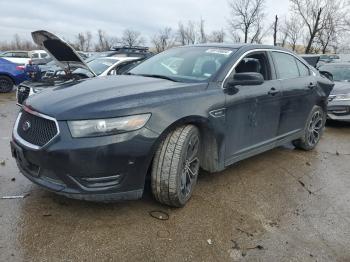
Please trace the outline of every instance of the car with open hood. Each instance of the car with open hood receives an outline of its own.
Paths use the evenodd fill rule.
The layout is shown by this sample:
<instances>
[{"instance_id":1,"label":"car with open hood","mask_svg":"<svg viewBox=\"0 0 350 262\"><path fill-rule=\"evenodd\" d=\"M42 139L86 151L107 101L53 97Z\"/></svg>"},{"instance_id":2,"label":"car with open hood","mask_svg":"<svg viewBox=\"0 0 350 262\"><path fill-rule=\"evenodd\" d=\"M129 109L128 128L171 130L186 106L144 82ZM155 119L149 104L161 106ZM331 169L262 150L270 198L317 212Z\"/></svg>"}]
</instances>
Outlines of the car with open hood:
<instances>
[{"instance_id":1,"label":"car with open hood","mask_svg":"<svg viewBox=\"0 0 350 262\"><path fill-rule=\"evenodd\" d=\"M122 75L87 79L70 88L62 86L55 87L28 98L21 109L14 126L11 150L21 172L30 180L44 188L71 198L96 201L110 201L140 198L143 194L146 178L150 178L152 191L156 200L167 205L181 207L190 199L196 184L200 168L209 172L218 172L241 160L290 142L300 149L311 150L320 142L326 118L328 96L334 85L330 80L313 71L306 61L288 50L273 46L253 45L206 44L174 48L153 56Z\"/></svg>"},{"instance_id":2,"label":"car with open hood","mask_svg":"<svg viewBox=\"0 0 350 262\"><path fill-rule=\"evenodd\" d=\"M335 85L329 97L328 112L328 118L334 120L341 121L350 122L350 63L330 63L324 65L320 67L320 70L326 71L332 74Z\"/></svg>"},{"instance_id":3,"label":"car with open hood","mask_svg":"<svg viewBox=\"0 0 350 262\"><path fill-rule=\"evenodd\" d=\"M121 73L144 60L146 56L132 56L122 55L110 57L98 57L95 59L90 59L86 60L71 46L67 42L55 35L49 32L40 30L38 31L32 32L32 38L36 44L46 50L49 55L53 59L51 69L46 69L46 70L42 79L38 81L27 81L22 83L17 90L17 104L22 105L25 100L30 96L46 89L56 86L72 86L83 79L104 76L111 74ZM115 53L116 51L110 51Z\"/></svg>"}]
</instances>

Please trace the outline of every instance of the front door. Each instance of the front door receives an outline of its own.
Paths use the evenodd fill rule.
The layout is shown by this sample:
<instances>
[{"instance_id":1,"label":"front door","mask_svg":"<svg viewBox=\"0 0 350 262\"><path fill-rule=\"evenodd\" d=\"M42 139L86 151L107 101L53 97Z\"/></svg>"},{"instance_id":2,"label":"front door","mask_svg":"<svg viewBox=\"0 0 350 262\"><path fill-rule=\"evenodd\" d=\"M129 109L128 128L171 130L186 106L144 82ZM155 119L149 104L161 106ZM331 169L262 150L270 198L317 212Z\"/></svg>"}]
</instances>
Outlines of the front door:
<instances>
[{"instance_id":1,"label":"front door","mask_svg":"<svg viewBox=\"0 0 350 262\"><path fill-rule=\"evenodd\" d=\"M227 165L246 157L257 150L273 146L278 131L280 111L280 104L281 92L280 81L273 79L271 64L265 52L256 52L249 55L242 60L235 69L233 73L252 72L256 72L261 73L264 77L265 81L262 85L236 86L235 94L231 94L227 90L226 99L226 148L225 152Z\"/></svg>"}]
</instances>

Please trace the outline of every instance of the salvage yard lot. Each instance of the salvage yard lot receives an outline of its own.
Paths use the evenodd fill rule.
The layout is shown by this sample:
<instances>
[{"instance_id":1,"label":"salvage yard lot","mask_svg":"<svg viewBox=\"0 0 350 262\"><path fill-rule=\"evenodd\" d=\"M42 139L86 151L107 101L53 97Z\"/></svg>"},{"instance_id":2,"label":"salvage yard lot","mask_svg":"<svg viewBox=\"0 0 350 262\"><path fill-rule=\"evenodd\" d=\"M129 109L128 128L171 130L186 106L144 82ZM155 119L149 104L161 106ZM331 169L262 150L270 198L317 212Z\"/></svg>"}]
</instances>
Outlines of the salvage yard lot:
<instances>
[{"instance_id":1,"label":"salvage yard lot","mask_svg":"<svg viewBox=\"0 0 350 262\"><path fill-rule=\"evenodd\" d=\"M55 261L59 260L74 261L218 261L292 261L334 261L350 261L350 176L349 172L350 150L350 124L329 124L320 143L314 151L308 152L296 150L289 145L268 152L241 162L220 173L214 174L200 174L198 182L191 201L182 209L168 208L159 204L153 200L149 189L142 200L111 204L101 204L72 200L49 193L26 180L19 172L14 161L11 157L9 145L11 130L19 108L15 104L15 93L0 94L0 161L4 160L0 166L0 261ZM160 210L169 214L169 220L158 220L148 214L154 210ZM27 196L22 199L1 199L2 196Z\"/></svg>"}]
</instances>

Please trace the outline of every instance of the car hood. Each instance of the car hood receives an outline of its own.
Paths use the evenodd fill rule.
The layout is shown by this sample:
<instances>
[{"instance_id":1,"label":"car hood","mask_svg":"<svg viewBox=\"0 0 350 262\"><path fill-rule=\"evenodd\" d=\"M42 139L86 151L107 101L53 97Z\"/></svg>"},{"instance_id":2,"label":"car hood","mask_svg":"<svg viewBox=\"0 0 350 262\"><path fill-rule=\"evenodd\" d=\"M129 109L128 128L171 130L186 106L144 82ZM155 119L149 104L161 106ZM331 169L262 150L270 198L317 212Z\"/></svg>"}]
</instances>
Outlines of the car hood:
<instances>
[{"instance_id":1,"label":"car hood","mask_svg":"<svg viewBox=\"0 0 350 262\"><path fill-rule=\"evenodd\" d=\"M167 80L138 76L120 75L88 79L72 86L62 86L46 89L38 94L30 97L26 100L25 105L33 110L61 120L93 119L114 117L129 114L144 113L145 111L152 112L151 108L157 104L184 98L190 96L196 96L200 91L205 89L209 85L206 83L184 83L174 82Z\"/></svg>"},{"instance_id":2,"label":"car hood","mask_svg":"<svg viewBox=\"0 0 350 262\"><path fill-rule=\"evenodd\" d=\"M331 93L331 95L343 94L350 93L350 82L344 82L338 81L334 81L335 84L333 89Z\"/></svg>"},{"instance_id":3,"label":"car hood","mask_svg":"<svg viewBox=\"0 0 350 262\"><path fill-rule=\"evenodd\" d=\"M66 87L74 85L84 80L85 79L61 79L50 78L46 79L42 79L38 81L27 80L23 82L19 85L24 86L26 86L35 89L41 89L52 88L55 86L60 86L60 88L63 84Z\"/></svg>"},{"instance_id":4,"label":"car hood","mask_svg":"<svg viewBox=\"0 0 350 262\"><path fill-rule=\"evenodd\" d=\"M65 70L70 70L70 72L72 68L83 68L89 70L95 77L96 75L88 65L84 61L75 50L74 48L70 46L67 42L55 35L49 32L42 30L38 30L40 31L35 31L31 33L34 42L39 46L45 50L54 60L58 66Z\"/></svg>"}]
</instances>

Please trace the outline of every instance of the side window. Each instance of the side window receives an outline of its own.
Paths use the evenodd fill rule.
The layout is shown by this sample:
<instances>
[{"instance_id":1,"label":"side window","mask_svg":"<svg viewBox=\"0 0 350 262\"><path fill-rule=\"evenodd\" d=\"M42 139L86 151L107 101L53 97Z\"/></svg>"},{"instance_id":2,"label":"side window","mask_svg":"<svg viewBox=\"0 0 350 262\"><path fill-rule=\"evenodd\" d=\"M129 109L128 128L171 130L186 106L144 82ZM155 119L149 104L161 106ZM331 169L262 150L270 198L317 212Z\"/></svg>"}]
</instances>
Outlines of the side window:
<instances>
[{"instance_id":1,"label":"side window","mask_svg":"<svg viewBox=\"0 0 350 262\"><path fill-rule=\"evenodd\" d=\"M297 59L295 59L299 70L300 76L301 77L305 77L310 75L310 71L308 67L306 66L301 62Z\"/></svg>"},{"instance_id":2,"label":"side window","mask_svg":"<svg viewBox=\"0 0 350 262\"><path fill-rule=\"evenodd\" d=\"M263 74L264 80L271 80L270 64L266 55L264 52L258 52L260 53L255 53L248 55L242 59L238 65L236 66L235 71L237 73L246 73L250 72L259 73Z\"/></svg>"},{"instance_id":3,"label":"side window","mask_svg":"<svg viewBox=\"0 0 350 262\"><path fill-rule=\"evenodd\" d=\"M48 56L46 53L41 53L41 58L44 58Z\"/></svg>"},{"instance_id":4,"label":"side window","mask_svg":"<svg viewBox=\"0 0 350 262\"><path fill-rule=\"evenodd\" d=\"M277 52L272 52L272 54L276 67L277 72L278 70L279 77L277 78L283 79L287 79L298 78L299 76L299 71L294 57L291 55L285 53Z\"/></svg>"},{"instance_id":5,"label":"side window","mask_svg":"<svg viewBox=\"0 0 350 262\"><path fill-rule=\"evenodd\" d=\"M39 58L39 54L37 53L33 53L31 57L31 58L35 58L33 59L38 58Z\"/></svg>"}]
</instances>

